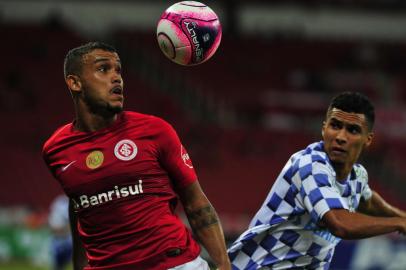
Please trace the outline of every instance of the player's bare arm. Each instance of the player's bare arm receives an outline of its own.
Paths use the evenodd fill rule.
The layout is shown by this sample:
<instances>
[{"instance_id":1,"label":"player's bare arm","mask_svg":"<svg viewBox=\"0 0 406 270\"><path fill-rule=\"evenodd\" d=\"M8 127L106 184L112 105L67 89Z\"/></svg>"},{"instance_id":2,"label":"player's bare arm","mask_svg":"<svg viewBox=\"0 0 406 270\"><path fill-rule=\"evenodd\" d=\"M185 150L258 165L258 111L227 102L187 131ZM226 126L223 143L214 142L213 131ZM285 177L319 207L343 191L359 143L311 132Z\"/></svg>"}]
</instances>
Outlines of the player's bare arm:
<instances>
[{"instance_id":1,"label":"player's bare arm","mask_svg":"<svg viewBox=\"0 0 406 270\"><path fill-rule=\"evenodd\" d=\"M76 270L82 270L87 264L87 262L85 250L81 241L79 237L79 234L77 228L77 218L75 213L73 209L73 203L70 199L69 206L69 212L70 226L72 234L73 248L73 269Z\"/></svg>"},{"instance_id":2,"label":"player's bare arm","mask_svg":"<svg viewBox=\"0 0 406 270\"><path fill-rule=\"evenodd\" d=\"M405 235L406 229L406 218L398 217L381 217L369 216L361 213L351 212L345 209L334 209L329 211L323 216L322 223L327 226L331 233L343 239L360 239L398 231L399 232Z\"/></svg>"},{"instance_id":3,"label":"player's bare arm","mask_svg":"<svg viewBox=\"0 0 406 270\"><path fill-rule=\"evenodd\" d=\"M358 211L365 214L374 216L391 217L402 217L406 218L406 212L399 209L386 202L377 192L373 191L373 193L370 199L368 200L361 200L359 206Z\"/></svg>"},{"instance_id":4,"label":"player's bare arm","mask_svg":"<svg viewBox=\"0 0 406 270\"><path fill-rule=\"evenodd\" d=\"M211 205L207 205L203 207L192 211L187 212L188 219L194 231L195 231L206 228L214 224L218 224L219 222L218 217L214 209Z\"/></svg>"},{"instance_id":5,"label":"player's bare arm","mask_svg":"<svg viewBox=\"0 0 406 270\"><path fill-rule=\"evenodd\" d=\"M198 182L196 182L190 185L182 191L179 191L179 195L189 222L192 229L207 251L219 270L231 269L230 263L226 251L224 236L217 213L203 192Z\"/></svg>"}]
</instances>

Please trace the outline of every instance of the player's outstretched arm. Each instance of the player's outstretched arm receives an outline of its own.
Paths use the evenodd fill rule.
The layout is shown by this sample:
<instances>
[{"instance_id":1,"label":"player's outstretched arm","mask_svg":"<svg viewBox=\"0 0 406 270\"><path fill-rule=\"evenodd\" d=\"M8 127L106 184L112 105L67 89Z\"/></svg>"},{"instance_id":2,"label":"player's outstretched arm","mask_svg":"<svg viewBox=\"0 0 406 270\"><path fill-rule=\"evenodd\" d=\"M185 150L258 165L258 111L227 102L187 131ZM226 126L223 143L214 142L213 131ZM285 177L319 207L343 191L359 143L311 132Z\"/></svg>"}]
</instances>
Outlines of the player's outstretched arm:
<instances>
[{"instance_id":1,"label":"player's outstretched arm","mask_svg":"<svg viewBox=\"0 0 406 270\"><path fill-rule=\"evenodd\" d=\"M402 217L406 218L406 212L399 209L391 205L384 200L377 192L373 191L371 198L368 200L361 200L358 208L357 211L368 215L386 217Z\"/></svg>"},{"instance_id":2,"label":"player's outstretched arm","mask_svg":"<svg viewBox=\"0 0 406 270\"><path fill-rule=\"evenodd\" d=\"M224 235L217 213L203 192L198 182L197 181L178 192L179 196L181 200L191 227L195 234L206 249L219 270L230 270L231 268L230 262L226 250Z\"/></svg>"},{"instance_id":3,"label":"player's outstretched arm","mask_svg":"<svg viewBox=\"0 0 406 270\"><path fill-rule=\"evenodd\" d=\"M325 214L322 219L322 224L328 227L331 233L343 239L360 239L384 234L398 231L404 235L406 232L406 218L402 217L380 217L370 216L356 212L354 213L344 209L332 209Z\"/></svg>"},{"instance_id":4,"label":"player's outstretched arm","mask_svg":"<svg viewBox=\"0 0 406 270\"><path fill-rule=\"evenodd\" d=\"M77 228L77 218L75 213L73 209L73 203L70 199L69 204L69 215L71 231L72 235L73 247L73 269L76 270L82 270L87 264L87 260L85 250L79 236Z\"/></svg>"}]
</instances>

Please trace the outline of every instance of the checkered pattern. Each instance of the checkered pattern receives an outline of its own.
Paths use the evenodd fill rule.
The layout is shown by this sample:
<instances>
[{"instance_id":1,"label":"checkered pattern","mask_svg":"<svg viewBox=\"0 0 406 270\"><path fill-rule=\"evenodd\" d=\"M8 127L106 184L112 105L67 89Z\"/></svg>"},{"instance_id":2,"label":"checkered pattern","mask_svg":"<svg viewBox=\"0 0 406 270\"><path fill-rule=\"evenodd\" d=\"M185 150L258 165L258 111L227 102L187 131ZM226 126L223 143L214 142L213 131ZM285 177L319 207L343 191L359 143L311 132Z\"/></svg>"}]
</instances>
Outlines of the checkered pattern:
<instances>
[{"instance_id":1,"label":"checkered pattern","mask_svg":"<svg viewBox=\"0 0 406 270\"><path fill-rule=\"evenodd\" d=\"M287 163L276 180L264 203L252 220L247 231L240 236L228 250L233 266L233 270L274 269L301 269L305 268L318 269L328 269L336 245L341 240L333 235L326 229L317 225L325 213L331 209L347 209L355 212L361 197L369 199L372 193L368 185L368 177L365 168L358 164L354 165L353 170L343 184L335 181L335 172L326 154L323 150L323 142L310 144L306 149L294 154Z\"/></svg>"}]
</instances>

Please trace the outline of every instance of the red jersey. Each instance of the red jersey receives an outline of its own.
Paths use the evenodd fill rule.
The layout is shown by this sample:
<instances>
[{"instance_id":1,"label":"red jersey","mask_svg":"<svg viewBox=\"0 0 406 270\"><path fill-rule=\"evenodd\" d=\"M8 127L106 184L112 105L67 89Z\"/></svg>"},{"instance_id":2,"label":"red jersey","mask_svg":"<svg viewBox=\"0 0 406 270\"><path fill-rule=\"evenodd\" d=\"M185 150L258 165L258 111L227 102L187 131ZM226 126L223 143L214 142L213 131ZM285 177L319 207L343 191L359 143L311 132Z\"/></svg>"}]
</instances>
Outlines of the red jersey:
<instances>
[{"instance_id":1,"label":"red jersey","mask_svg":"<svg viewBox=\"0 0 406 270\"><path fill-rule=\"evenodd\" d=\"M199 255L201 249L183 223L174 212L178 199L174 189L181 189L194 182L197 178L190 159L173 128L165 121L156 117L133 112L122 112L112 126L93 132L81 132L74 129L72 123L59 128L48 140L43 147L44 158L51 171L69 197L73 200L78 219L78 230L86 251L89 265L86 269L167 269L191 261ZM167 251L176 248L183 250L179 256L168 256Z\"/></svg>"}]
</instances>

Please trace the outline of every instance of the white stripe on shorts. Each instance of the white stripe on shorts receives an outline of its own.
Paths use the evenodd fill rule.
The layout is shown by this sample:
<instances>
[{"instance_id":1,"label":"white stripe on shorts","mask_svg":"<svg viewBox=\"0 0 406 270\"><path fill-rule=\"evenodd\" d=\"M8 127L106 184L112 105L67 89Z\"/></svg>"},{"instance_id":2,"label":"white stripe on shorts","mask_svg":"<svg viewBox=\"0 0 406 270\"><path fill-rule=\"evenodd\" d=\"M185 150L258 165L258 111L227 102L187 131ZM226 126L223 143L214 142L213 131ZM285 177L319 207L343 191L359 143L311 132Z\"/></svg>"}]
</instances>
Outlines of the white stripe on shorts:
<instances>
[{"instance_id":1,"label":"white stripe on shorts","mask_svg":"<svg viewBox=\"0 0 406 270\"><path fill-rule=\"evenodd\" d=\"M192 261L186 263L169 269L167 270L210 270L208 263L203 259L199 256L197 258Z\"/></svg>"}]
</instances>

